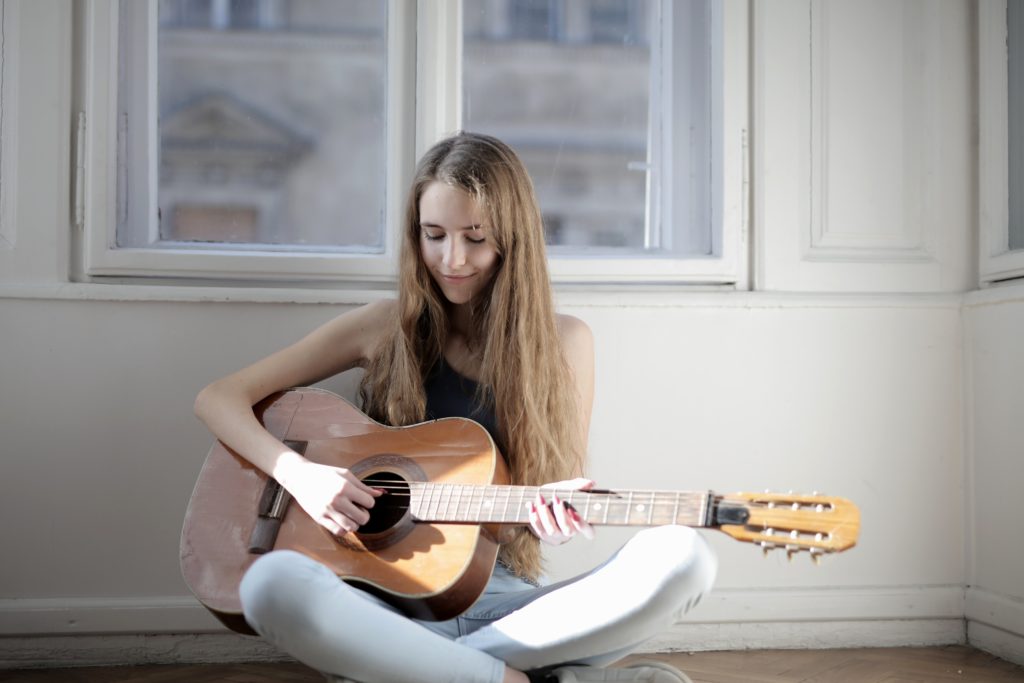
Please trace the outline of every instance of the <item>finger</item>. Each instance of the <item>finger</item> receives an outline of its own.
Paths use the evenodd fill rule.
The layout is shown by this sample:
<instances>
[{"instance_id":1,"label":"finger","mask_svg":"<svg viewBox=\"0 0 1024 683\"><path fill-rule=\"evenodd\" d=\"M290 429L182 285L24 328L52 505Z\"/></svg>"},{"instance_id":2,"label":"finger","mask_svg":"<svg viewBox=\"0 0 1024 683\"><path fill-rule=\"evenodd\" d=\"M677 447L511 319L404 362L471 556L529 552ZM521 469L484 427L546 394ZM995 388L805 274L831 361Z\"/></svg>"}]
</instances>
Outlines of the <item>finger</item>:
<instances>
[{"instance_id":1,"label":"finger","mask_svg":"<svg viewBox=\"0 0 1024 683\"><path fill-rule=\"evenodd\" d=\"M559 531L558 526L554 518L551 507L541 494L538 494L538 500L536 504L537 511L540 522L549 536L553 536Z\"/></svg>"},{"instance_id":2,"label":"finger","mask_svg":"<svg viewBox=\"0 0 1024 683\"><path fill-rule=\"evenodd\" d=\"M538 536L543 540L550 542L554 541L558 532L557 527L551 515L551 512L547 505L539 506L535 503L532 503L532 509L537 521L537 526L539 530Z\"/></svg>"},{"instance_id":3,"label":"finger","mask_svg":"<svg viewBox=\"0 0 1024 683\"><path fill-rule=\"evenodd\" d=\"M530 526L533 531L538 537L543 539L545 537L546 533L540 522L537 508L534 502L529 502L525 504L528 511L528 518Z\"/></svg>"},{"instance_id":4,"label":"finger","mask_svg":"<svg viewBox=\"0 0 1024 683\"><path fill-rule=\"evenodd\" d=\"M374 498L378 497L386 492L384 489L371 486L355 477L353 480L359 489L367 493Z\"/></svg>"},{"instance_id":5,"label":"finger","mask_svg":"<svg viewBox=\"0 0 1024 683\"><path fill-rule=\"evenodd\" d=\"M357 527L367 523L370 519L370 513L364 508L347 499L341 499L335 506L336 511L356 524Z\"/></svg>"},{"instance_id":6,"label":"finger","mask_svg":"<svg viewBox=\"0 0 1024 683\"><path fill-rule=\"evenodd\" d=\"M581 517L577 510L570 507L568 510L568 516L576 530L589 540L594 538L594 531L592 526Z\"/></svg>"},{"instance_id":7,"label":"finger","mask_svg":"<svg viewBox=\"0 0 1024 683\"><path fill-rule=\"evenodd\" d=\"M560 532L567 537L574 535L577 530L570 520L566 505L557 496L553 496L551 508L555 521Z\"/></svg>"},{"instance_id":8,"label":"finger","mask_svg":"<svg viewBox=\"0 0 1024 683\"><path fill-rule=\"evenodd\" d=\"M353 503L367 509L372 508L378 494L372 489L362 482L348 475L339 492L339 496L347 496Z\"/></svg>"},{"instance_id":9,"label":"finger","mask_svg":"<svg viewBox=\"0 0 1024 683\"><path fill-rule=\"evenodd\" d=\"M357 477L349 470L340 467L335 469L343 480L342 485L342 490L348 487L353 494L353 498L357 498L357 502L361 504L366 503L370 503L365 507L372 507L372 500L382 494L384 490L370 486Z\"/></svg>"},{"instance_id":10,"label":"finger","mask_svg":"<svg viewBox=\"0 0 1024 683\"><path fill-rule=\"evenodd\" d=\"M356 531L359 527L354 521L338 512L333 509L326 514L321 523L333 536L342 536L347 533Z\"/></svg>"}]
</instances>

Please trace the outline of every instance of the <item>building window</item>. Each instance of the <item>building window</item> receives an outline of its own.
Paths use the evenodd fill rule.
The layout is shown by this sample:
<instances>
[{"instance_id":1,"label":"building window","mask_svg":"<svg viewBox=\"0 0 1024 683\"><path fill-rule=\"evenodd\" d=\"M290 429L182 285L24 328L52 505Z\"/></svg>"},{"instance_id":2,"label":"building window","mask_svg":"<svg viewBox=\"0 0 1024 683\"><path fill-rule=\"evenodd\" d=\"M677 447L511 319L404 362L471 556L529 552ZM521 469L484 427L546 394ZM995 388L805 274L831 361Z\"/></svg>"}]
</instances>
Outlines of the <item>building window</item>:
<instances>
[{"instance_id":1,"label":"building window","mask_svg":"<svg viewBox=\"0 0 1024 683\"><path fill-rule=\"evenodd\" d=\"M1021 2L1009 1L1007 5L1007 33L1008 141L1009 219L1008 246L1011 251L1024 250L1024 124L1024 41L1024 6Z\"/></svg>"},{"instance_id":2,"label":"building window","mask_svg":"<svg viewBox=\"0 0 1024 683\"><path fill-rule=\"evenodd\" d=\"M993 284L1024 279L1024 126L1020 125L1024 117L1024 6L1016 0L978 3L978 47L979 189L979 214L980 236L979 265L981 284Z\"/></svg>"},{"instance_id":3,"label":"building window","mask_svg":"<svg viewBox=\"0 0 1024 683\"><path fill-rule=\"evenodd\" d=\"M257 280L394 282L397 236L415 153L458 128L494 134L510 143L523 157L537 186L556 280L595 282L664 281L734 284L739 276L740 211L723 218L723 192L739 206L744 157L739 156L742 115L725 131L723 83L724 7L731 7L741 37L747 20L743 3L705 0L541 1L465 0L453 4L305 0L125 0L89 5L85 13L86 44L118 48L90 52L90 82L117 84L114 96L88 99L89 140L116 156L116 164L106 164L102 153L88 155L82 269L82 278L153 276ZM745 70L733 79L733 113L745 111ZM735 142L732 153L723 152L727 135Z\"/></svg>"},{"instance_id":4,"label":"building window","mask_svg":"<svg viewBox=\"0 0 1024 683\"><path fill-rule=\"evenodd\" d=\"M546 232L553 254L657 258L714 257L720 231L719 188L713 178L714 166L721 157L721 121L712 119L712 112L720 111L721 89L714 68L720 47L720 24L713 14L714 2L671 3L654 0L624 0L578 5L586 11L557 13L551 9L563 3L535 3L534 34L543 35L539 22L547 21L547 34L565 31L586 40L547 42L502 41L488 38L500 33L502 5L484 0L464 0L465 25L463 122L467 128L492 133L508 142L519 152L531 172L545 216L552 222Z\"/></svg>"},{"instance_id":5,"label":"building window","mask_svg":"<svg viewBox=\"0 0 1024 683\"><path fill-rule=\"evenodd\" d=\"M159 123L153 151L147 136L145 92L146 74L134 72L149 46L133 41L131 31L145 22L145 3L121 3L120 100L119 164L122 169L145 163L141 156L155 151L159 159L157 196L141 202L148 186L146 175L124 174L119 189L123 210L116 230L118 248L215 249L226 243L234 250L318 249L378 253L382 251L385 156L386 17L383 3L344 2L318 3L322 22L315 32L267 20L288 18L305 3L300 0L160 0L155 107ZM197 29L262 29L256 33L227 33ZM157 226L152 228L154 204Z\"/></svg>"}]
</instances>

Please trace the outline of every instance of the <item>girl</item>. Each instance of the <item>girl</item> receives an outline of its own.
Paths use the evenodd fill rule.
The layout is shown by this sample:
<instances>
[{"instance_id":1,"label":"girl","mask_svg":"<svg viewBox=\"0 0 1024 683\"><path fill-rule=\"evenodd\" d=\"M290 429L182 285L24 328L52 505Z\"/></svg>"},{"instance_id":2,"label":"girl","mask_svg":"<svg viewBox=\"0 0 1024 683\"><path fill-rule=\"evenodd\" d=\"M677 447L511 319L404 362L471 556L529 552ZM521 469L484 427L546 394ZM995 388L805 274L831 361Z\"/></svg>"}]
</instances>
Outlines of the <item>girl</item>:
<instances>
[{"instance_id":1,"label":"girl","mask_svg":"<svg viewBox=\"0 0 1024 683\"><path fill-rule=\"evenodd\" d=\"M279 481L306 513L334 535L350 532L367 522L379 492L346 470L310 462L270 435L255 418L251 406L273 392L318 381L357 366L366 370L360 389L365 412L387 425L405 425L453 415L474 418L489 430L508 461L513 484L589 489L594 483L582 476L593 394L593 340L589 328L579 319L554 313L539 210L526 169L510 147L485 135L462 133L437 143L420 161L408 200L401 251L399 299L378 302L344 313L291 346L206 387L196 399L196 413L220 440ZM293 551L272 552L253 563L240 588L245 618L265 639L334 680L374 683L525 683L529 681L687 681L684 675L659 661L617 669L603 669L670 625L711 587L717 562L704 540L688 527L666 526L638 532L610 561L578 578L541 588L541 543L559 545L578 535L593 537L592 528L562 500L540 496L528 505L530 524L503 541L494 573L482 597L463 616L439 623L409 619L382 601L342 581L321 564Z\"/></svg>"}]
</instances>

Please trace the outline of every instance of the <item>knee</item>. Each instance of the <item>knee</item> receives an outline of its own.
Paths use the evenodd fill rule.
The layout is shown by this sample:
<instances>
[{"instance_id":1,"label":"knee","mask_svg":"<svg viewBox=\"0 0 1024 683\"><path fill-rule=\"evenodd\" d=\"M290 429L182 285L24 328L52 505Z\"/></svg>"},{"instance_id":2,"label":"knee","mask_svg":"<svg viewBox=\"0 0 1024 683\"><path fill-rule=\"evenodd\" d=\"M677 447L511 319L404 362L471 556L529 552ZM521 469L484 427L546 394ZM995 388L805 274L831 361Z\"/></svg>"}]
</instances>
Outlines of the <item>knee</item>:
<instances>
[{"instance_id":1,"label":"knee","mask_svg":"<svg viewBox=\"0 0 1024 683\"><path fill-rule=\"evenodd\" d=\"M291 594L308 582L310 572L316 572L315 562L303 555L293 551L285 550L272 552L258 558L245 573L239 587L239 595L243 611L247 621L258 630L282 610L298 603Z\"/></svg>"},{"instance_id":2,"label":"knee","mask_svg":"<svg viewBox=\"0 0 1024 683\"><path fill-rule=\"evenodd\" d=\"M657 599L668 598L679 606L679 614L683 613L695 606L702 596L711 590L717 573L717 558L707 541L691 527L667 525L643 530L634 536L627 546L646 572L650 573L649 578L653 584L660 584L664 590Z\"/></svg>"}]
</instances>

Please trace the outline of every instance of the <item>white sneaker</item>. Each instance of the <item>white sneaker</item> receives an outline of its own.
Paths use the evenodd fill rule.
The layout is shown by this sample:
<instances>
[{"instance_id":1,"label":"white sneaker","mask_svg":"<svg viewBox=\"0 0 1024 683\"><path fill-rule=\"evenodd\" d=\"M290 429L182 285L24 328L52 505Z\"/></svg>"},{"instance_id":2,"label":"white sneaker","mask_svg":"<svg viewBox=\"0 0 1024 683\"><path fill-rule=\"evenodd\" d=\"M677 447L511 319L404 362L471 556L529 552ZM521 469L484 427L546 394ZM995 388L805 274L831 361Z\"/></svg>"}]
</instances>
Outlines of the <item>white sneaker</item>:
<instances>
[{"instance_id":1,"label":"white sneaker","mask_svg":"<svg viewBox=\"0 0 1024 683\"><path fill-rule=\"evenodd\" d=\"M568 666L555 669L550 674L560 683L632 682L637 683L694 683L688 676L665 662L654 660L642 660L621 668L600 668L580 666Z\"/></svg>"}]
</instances>

